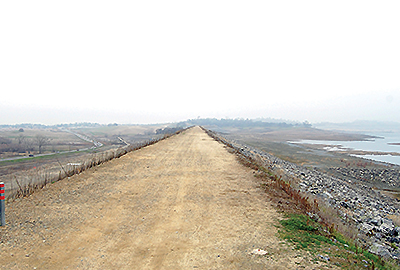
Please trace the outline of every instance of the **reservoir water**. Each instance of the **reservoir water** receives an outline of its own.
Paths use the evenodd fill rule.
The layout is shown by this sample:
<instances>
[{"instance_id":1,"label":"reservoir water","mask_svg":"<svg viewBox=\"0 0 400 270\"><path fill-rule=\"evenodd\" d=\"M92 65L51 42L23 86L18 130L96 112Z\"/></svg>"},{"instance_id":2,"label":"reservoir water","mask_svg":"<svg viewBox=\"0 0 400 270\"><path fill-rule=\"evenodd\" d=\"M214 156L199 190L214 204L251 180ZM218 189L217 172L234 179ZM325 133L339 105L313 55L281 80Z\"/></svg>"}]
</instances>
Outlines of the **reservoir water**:
<instances>
[{"instance_id":1,"label":"reservoir water","mask_svg":"<svg viewBox=\"0 0 400 270\"><path fill-rule=\"evenodd\" d=\"M380 137L366 141L334 141L312 140L303 140L289 143L304 144L320 144L331 145L331 148L326 148L326 150L331 151L339 151L343 148L358 150L368 151L383 152L393 152L400 153L400 145L393 145L394 142L400 144L400 133L382 133L378 134L368 134L368 135ZM400 156L386 155L353 155L355 156L369 159L379 161L400 165Z\"/></svg>"}]
</instances>

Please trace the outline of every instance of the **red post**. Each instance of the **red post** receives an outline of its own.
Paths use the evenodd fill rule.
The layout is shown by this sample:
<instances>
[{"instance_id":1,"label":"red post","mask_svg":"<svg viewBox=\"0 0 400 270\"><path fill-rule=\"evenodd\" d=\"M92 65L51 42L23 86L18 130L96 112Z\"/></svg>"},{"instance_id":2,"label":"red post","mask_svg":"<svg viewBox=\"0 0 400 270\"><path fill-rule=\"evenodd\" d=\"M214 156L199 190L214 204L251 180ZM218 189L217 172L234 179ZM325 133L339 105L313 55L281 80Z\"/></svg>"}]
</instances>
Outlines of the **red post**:
<instances>
[{"instance_id":1,"label":"red post","mask_svg":"<svg viewBox=\"0 0 400 270\"><path fill-rule=\"evenodd\" d=\"M5 186L3 182L0 182L0 226L5 226Z\"/></svg>"}]
</instances>

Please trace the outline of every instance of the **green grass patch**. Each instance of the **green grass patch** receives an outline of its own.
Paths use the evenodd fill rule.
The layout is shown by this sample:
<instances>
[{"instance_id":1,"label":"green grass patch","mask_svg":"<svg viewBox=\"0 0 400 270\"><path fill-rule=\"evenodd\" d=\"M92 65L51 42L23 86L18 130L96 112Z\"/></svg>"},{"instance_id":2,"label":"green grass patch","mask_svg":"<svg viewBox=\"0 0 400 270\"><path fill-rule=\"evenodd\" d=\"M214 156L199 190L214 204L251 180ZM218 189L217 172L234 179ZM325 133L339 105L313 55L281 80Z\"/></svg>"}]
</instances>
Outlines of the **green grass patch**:
<instances>
[{"instance_id":1,"label":"green grass patch","mask_svg":"<svg viewBox=\"0 0 400 270\"><path fill-rule=\"evenodd\" d=\"M283 228L284 229L279 231L282 238L289 241L295 245L296 249L306 249L312 252L314 247L320 247L321 243L325 243L332 242L329 238L319 233L319 224L317 223L307 216L299 214L290 214L287 219L279 221Z\"/></svg>"},{"instance_id":2,"label":"green grass patch","mask_svg":"<svg viewBox=\"0 0 400 270\"><path fill-rule=\"evenodd\" d=\"M323 261L329 264L339 266L345 269L400 269L397 264L390 262L384 262L380 257L360 248L342 235L336 231L331 233L320 224L316 222L306 215L298 214L287 214L285 219L279 221L279 236L294 245L295 249L302 250L306 250L313 254L315 261ZM323 259L328 257L329 260Z\"/></svg>"}]
</instances>

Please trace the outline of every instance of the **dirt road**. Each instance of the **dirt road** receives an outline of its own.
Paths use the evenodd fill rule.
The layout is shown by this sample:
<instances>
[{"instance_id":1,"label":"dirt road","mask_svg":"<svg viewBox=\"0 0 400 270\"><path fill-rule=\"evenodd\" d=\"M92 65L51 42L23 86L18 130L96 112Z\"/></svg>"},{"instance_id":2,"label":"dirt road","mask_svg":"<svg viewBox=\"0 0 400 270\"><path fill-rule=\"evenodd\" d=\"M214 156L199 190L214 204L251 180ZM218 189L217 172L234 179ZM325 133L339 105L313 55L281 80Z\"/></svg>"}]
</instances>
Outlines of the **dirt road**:
<instances>
[{"instance_id":1,"label":"dirt road","mask_svg":"<svg viewBox=\"0 0 400 270\"><path fill-rule=\"evenodd\" d=\"M257 178L253 176L252 170L239 164L234 154L229 153L222 144L215 141L199 128L195 127L161 142L134 152L73 177L53 184L27 198L21 199L7 205L7 227L0 228L1 238L0 250L1 267L5 269L212 269L295 269L302 259L276 237L276 220L281 217L269 204ZM269 255L263 256L250 254L256 247L268 251Z\"/></svg>"}]
</instances>

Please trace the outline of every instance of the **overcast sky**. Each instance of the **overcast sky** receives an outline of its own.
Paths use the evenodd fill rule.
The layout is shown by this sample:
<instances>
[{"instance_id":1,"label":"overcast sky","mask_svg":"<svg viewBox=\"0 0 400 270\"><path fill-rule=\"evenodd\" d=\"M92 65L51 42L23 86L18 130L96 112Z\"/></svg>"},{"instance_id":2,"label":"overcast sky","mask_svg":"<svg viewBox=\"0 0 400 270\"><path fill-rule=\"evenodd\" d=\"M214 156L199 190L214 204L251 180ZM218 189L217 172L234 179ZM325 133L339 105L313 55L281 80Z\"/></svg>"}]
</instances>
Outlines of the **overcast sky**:
<instances>
[{"instance_id":1,"label":"overcast sky","mask_svg":"<svg viewBox=\"0 0 400 270\"><path fill-rule=\"evenodd\" d=\"M242 117L246 118L269 117L311 122L328 121L337 122L361 119L400 121L400 1L217 1L73 1L0 1L0 124L30 122L47 124L86 121L104 123L148 123L176 121L199 117Z\"/></svg>"}]
</instances>

